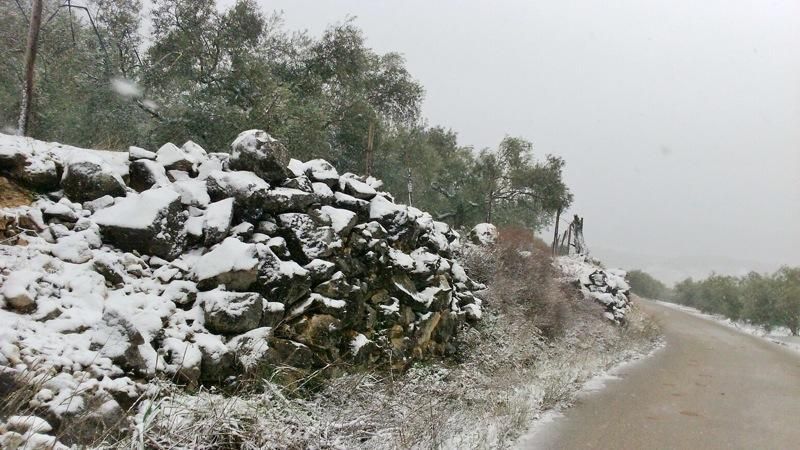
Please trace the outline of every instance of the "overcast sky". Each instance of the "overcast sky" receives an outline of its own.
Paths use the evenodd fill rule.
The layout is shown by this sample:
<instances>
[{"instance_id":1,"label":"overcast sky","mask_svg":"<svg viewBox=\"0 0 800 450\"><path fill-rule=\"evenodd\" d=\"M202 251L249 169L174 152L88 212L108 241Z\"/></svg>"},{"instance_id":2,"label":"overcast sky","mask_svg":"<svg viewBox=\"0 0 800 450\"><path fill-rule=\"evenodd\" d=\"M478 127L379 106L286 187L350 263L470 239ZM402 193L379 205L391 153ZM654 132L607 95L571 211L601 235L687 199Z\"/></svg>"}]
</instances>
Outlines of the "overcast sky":
<instances>
[{"instance_id":1,"label":"overcast sky","mask_svg":"<svg viewBox=\"0 0 800 450\"><path fill-rule=\"evenodd\" d=\"M258 0L266 10L283 10L288 29L306 29L314 35L351 14L377 52L396 51L405 55L410 72L427 88L423 111L430 124L441 124L458 132L461 142L479 147L496 145L507 133L532 139L537 154L554 153L567 159L566 178L575 195L573 211L585 217L587 244L612 264L647 267L670 281L683 275L714 269L725 272L754 268L767 271L781 264L800 264L800 2L759 0L565 1L406 0L402 1L354 0Z\"/></svg>"}]
</instances>

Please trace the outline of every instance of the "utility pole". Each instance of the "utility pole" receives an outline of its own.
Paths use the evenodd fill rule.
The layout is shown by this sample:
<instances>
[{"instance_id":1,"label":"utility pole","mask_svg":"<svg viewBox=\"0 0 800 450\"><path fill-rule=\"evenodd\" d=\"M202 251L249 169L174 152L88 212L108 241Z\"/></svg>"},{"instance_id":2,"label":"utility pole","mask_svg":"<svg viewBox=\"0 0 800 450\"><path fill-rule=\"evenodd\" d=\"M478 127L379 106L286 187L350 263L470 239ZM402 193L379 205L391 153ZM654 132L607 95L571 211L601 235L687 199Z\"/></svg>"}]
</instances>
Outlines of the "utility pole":
<instances>
[{"instance_id":1,"label":"utility pole","mask_svg":"<svg viewBox=\"0 0 800 450\"><path fill-rule=\"evenodd\" d=\"M33 93L35 69L35 61L38 48L38 37L41 25L42 7L42 0L33 0L31 13L26 51L25 56L25 75L18 127L18 134L24 136L28 135L29 126L31 111L31 106L33 102Z\"/></svg>"}]
</instances>

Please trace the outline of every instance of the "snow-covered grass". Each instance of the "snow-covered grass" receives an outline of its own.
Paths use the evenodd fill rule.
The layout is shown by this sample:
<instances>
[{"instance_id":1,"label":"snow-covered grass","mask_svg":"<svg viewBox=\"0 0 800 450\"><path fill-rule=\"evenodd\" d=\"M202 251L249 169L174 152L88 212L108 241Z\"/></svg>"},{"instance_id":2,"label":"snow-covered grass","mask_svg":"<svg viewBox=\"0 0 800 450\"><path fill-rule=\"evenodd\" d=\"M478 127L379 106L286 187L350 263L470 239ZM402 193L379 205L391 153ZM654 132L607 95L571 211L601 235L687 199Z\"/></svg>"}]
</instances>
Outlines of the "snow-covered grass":
<instances>
[{"instance_id":1,"label":"snow-covered grass","mask_svg":"<svg viewBox=\"0 0 800 450\"><path fill-rule=\"evenodd\" d=\"M665 301L655 300L660 305L685 312L704 319L713 321L744 333L759 337L774 343L785 346L795 351L800 352L800 336L793 336L788 328L784 327L777 327L767 330L762 326L756 325L743 321L735 321L721 315L705 313L695 308Z\"/></svg>"}]
</instances>

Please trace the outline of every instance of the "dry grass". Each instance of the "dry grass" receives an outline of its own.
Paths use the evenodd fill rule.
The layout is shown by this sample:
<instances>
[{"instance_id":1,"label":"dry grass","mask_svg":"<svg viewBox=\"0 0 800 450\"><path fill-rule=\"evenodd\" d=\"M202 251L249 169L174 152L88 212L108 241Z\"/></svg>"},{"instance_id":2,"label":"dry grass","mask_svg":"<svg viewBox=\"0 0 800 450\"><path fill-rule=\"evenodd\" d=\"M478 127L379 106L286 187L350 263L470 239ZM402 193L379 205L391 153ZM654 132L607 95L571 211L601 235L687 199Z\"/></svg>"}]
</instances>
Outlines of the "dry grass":
<instances>
[{"instance_id":1,"label":"dry grass","mask_svg":"<svg viewBox=\"0 0 800 450\"><path fill-rule=\"evenodd\" d=\"M30 192L21 187L6 177L0 176L0 208L10 208L30 204L32 200L32 196Z\"/></svg>"}]
</instances>

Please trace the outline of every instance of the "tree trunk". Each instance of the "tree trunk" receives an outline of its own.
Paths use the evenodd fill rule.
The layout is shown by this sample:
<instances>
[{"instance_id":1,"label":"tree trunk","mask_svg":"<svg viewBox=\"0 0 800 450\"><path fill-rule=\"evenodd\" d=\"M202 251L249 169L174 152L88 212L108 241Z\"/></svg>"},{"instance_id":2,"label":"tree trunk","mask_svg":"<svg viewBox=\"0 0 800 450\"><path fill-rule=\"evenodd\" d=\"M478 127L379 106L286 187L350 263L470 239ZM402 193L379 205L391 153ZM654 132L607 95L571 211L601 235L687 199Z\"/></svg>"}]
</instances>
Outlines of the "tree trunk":
<instances>
[{"instance_id":1,"label":"tree trunk","mask_svg":"<svg viewBox=\"0 0 800 450\"><path fill-rule=\"evenodd\" d=\"M38 48L38 37L41 25L42 7L42 0L33 0L29 28L26 52L25 57L25 78L24 82L18 127L18 135L28 135L31 110L31 106L33 102L33 93L35 69L35 61Z\"/></svg>"}]
</instances>

